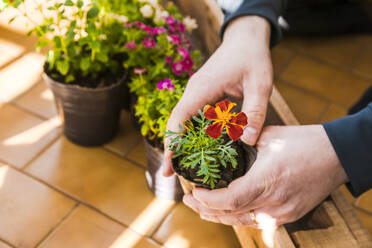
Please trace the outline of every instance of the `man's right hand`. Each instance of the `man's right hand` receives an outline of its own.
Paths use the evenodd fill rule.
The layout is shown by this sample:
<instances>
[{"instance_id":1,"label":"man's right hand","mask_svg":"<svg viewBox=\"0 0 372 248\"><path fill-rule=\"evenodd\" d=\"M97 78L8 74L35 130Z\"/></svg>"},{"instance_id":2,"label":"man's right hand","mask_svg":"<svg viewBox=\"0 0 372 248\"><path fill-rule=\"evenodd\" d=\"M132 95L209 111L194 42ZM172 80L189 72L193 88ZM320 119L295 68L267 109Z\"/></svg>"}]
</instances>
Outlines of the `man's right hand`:
<instances>
[{"instance_id":1,"label":"man's right hand","mask_svg":"<svg viewBox=\"0 0 372 248\"><path fill-rule=\"evenodd\" d=\"M213 104L222 98L226 96L243 99L242 111L248 116L248 125L242 137L242 141L250 145L254 145L259 137L266 115L267 105L272 89L273 75L269 44L270 42L270 24L263 18L256 16L244 16L236 19L230 23L225 32L223 43L202 67L192 76L180 101L173 110L167 125L167 130L179 131L179 126L183 121L191 118L200 109L207 104ZM165 160L164 176L169 176L173 174L171 161L172 153L167 148L168 140L165 140Z\"/></svg>"}]
</instances>

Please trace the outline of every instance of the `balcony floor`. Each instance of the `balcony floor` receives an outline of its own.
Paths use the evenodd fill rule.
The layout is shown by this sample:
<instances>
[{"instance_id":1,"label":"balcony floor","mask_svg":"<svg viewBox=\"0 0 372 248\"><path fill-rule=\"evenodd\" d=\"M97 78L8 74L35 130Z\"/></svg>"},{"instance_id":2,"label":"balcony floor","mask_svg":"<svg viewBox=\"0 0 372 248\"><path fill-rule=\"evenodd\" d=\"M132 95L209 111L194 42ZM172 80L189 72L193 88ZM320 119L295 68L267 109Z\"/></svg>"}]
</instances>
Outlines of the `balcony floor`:
<instances>
[{"instance_id":1,"label":"balcony floor","mask_svg":"<svg viewBox=\"0 0 372 248\"><path fill-rule=\"evenodd\" d=\"M140 248L171 247L177 248L190 247L240 247L231 227L205 222L183 204L156 199L147 188L144 175L146 167L143 144L140 136L132 125L128 112L123 112L119 135L111 142L99 148L82 148L68 141L61 133L61 126L54 107L53 96L41 79L43 56L32 51L36 39L24 37L24 25L16 21L9 29L5 16L0 16L0 208L0 247L98 247L136 247ZM317 39L290 38L285 40L273 50L273 59L276 85L302 124L311 124L331 120L345 115L348 108L372 83L372 36L355 35ZM372 191L368 191L359 200L357 205L372 212ZM357 210L361 219L372 234L372 216ZM352 197L345 191L351 201Z\"/></svg>"}]
</instances>

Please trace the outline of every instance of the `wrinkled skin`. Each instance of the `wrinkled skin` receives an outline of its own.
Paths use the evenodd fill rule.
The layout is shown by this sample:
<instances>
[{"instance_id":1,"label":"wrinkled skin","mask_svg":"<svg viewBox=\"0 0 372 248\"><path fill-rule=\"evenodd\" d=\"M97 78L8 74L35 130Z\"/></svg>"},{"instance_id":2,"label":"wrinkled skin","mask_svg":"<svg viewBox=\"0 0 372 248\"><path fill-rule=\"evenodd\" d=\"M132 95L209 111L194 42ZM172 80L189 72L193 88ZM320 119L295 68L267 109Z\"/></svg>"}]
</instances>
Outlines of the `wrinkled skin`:
<instances>
[{"instance_id":1,"label":"wrinkled skin","mask_svg":"<svg viewBox=\"0 0 372 248\"><path fill-rule=\"evenodd\" d=\"M256 161L246 175L233 181L227 188L214 190L195 189L192 194L184 195L184 202L195 211L204 219L229 225L254 225L248 211L253 209L260 227L265 229L265 224L269 223L276 227L282 224L295 221L304 215L312 209L343 183L347 182L347 177L324 130L321 125L310 125L308 126L272 126L264 129L257 144L258 153Z\"/></svg>"}]
</instances>

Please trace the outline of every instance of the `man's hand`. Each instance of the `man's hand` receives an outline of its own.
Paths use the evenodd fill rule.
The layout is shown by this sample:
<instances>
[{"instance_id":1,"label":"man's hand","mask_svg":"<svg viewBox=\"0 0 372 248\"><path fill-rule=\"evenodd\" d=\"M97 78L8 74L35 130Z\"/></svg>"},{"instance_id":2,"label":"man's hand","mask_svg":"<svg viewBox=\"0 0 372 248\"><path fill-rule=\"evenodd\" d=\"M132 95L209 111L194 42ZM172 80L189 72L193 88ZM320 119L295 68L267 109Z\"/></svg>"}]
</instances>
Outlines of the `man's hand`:
<instances>
[{"instance_id":1,"label":"man's hand","mask_svg":"<svg viewBox=\"0 0 372 248\"><path fill-rule=\"evenodd\" d=\"M241 139L251 145L255 144L261 131L265 118L268 101L272 88L273 76L269 45L270 37L270 25L265 19L255 16L239 17L231 23L225 32L223 43L199 71L192 76L181 99L174 109L168 123L167 130L179 131L179 126L184 120L189 119L200 109L208 103L213 104L227 95L237 98L243 99L242 111L245 112L248 118L248 125ZM171 162L171 152L165 147L165 162L164 175L169 177L173 173ZM165 140L166 147L169 141Z\"/></svg>"},{"instance_id":2,"label":"man's hand","mask_svg":"<svg viewBox=\"0 0 372 248\"><path fill-rule=\"evenodd\" d=\"M257 144L258 153L256 161L246 175L232 182L227 188L214 190L195 189L192 194L184 196L184 203L200 214L203 219L230 225L253 225L249 211L253 209L259 226L257 227L265 228L269 221L274 227L285 223L294 222L312 209L343 183L347 182L347 177L324 130L321 125L311 125L309 126L273 126L264 129Z\"/></svg>"}]
</instances>

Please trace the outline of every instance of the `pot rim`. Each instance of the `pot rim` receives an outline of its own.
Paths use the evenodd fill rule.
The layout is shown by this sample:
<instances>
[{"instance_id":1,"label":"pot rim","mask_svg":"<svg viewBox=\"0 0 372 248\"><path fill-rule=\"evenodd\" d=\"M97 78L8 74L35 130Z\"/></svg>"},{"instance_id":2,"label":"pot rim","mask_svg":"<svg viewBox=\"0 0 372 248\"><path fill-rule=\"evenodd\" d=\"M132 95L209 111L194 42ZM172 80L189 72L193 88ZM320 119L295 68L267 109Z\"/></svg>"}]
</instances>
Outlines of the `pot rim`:
<instances>
[{"instance_id":1,"label":"pot rim","mask_svg":"<svg viewBox=\"0 0 372 248\"><path fill-rule=\"evenodd\" d=\"M119 86L126 80L129 74L129 70L127 68L123 76L115 83L111 85L102 87L92 88L87 87L83 87L77 84L70 85L70 84L65 83L57 81L52 78L43 70L43 72L42 76L43 80L49 83L52 83L59 86L60 87L72 89L75 89L83 91L92 91L97 92L110 90Z\"/></svg>"},{"instance_id":2,"label":"pot rim","mask_svg":"<svg viewBox=\"0 0 372 248\"><path fill-rule=\"evenodd\" d=\"M179 177L183 179L195 187L199 187L206 188L204 184L192 181L179 174L175 169L174 167L174 163L172 163L172 168L175 174ZM242 143L242 149L243 149L245 153L247 153L246 149L249 148L255 151L255 159L256 161L257 155L257 148L255 146L251 146L244 143ZM254 163L255 161L253 161L253 163L249 165L247 163L246 167L248 167L245 173L247 173L250 168ZM181 183L183 182L180 179ZM236 180L237 178L233 179ZM244 147L245 145L245 149ZM203 186L200 186L201 185Z\"/></svg>"}]
</instances>

